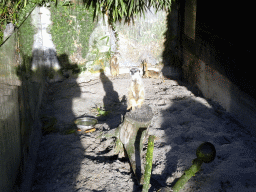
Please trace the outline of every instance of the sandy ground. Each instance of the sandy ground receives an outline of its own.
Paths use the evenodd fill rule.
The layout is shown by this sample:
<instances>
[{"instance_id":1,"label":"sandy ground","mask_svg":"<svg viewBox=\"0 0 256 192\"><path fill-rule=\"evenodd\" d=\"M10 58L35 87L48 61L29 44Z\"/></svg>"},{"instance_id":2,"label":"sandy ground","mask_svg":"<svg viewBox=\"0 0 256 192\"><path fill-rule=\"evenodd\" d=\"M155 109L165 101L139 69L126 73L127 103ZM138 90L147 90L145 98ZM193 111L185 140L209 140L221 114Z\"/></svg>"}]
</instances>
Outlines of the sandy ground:
<instances>
[{"instance_id":1,"label":"sandy ground","mask_svg":"<svg viewBox=\"0 0 256 192\"><path fill-rule=\"evenodd\" d=\"M124 158L119 158L113 154L114 138L106 139L96 139L99 134L117 127L121 121L121 116L125 114L126 104L124 95L127 95L130 80L127 76L111 79L102 74L98 80L67 79L61 82L52 83L48 85L44 96L42 111L42 115L53 116L57 118L56 126L60 132L44 135L39 149L36 170L34 177L33 192L90 192L121 191L136 192L142 191L131 170L128 160ZM256 159L256 139L250 136L238 122L218 105L205 99L190 91L188 86L173 80L166 80L162 82L158 79L144 79L146 95L145 103L152 108L154 115L148 132L157 136L155 143L150 191L157 191L163 187L171 188L176 180L192 165L192 160L196 158L196 148L205 141L211 142L215 147L217 152L215 160L208 164L203 164L201 171L194 175L180 192L190 192L194 191L201 192L256 192L256 169L255 165ZM75 128L71 121L83 114L96 116L95 105L104 106L110 113L107 117L99 117L99 122L96 126L96 131L92 133L74 134L63 135L63 130ZM146 143L143 152L146 152Z\"/></svg>"}]
</instances>

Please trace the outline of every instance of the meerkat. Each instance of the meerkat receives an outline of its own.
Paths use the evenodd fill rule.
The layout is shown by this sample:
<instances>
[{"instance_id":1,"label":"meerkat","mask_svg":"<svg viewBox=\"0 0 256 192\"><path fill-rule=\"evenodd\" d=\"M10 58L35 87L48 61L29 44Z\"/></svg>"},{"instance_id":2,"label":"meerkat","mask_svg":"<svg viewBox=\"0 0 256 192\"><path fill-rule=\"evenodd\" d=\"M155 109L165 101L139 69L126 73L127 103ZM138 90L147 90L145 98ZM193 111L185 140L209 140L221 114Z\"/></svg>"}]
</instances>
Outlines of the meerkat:
<instances>
[{"instance_id":1,"label":"meerkat","mask_svg":"<svg viewBox=\"0 0 256 192\"><path fill-rule=\"evenodd\" d=\"M143 60L141 65L143 72L143 78L161 78L161 73L154 70L148 70L148 65L146 61L147 60Z\"/></svg>"},{"instance_id":2,"label":"meerkat","mask_svg":"<svg viewBox=\"0 0 256 192\"><path fill-rule=\"evenodd\" d=\"M141 71L137 68L133 68L130 70L130 74L132 78L132 79L129 90L128 99L128 105L127 110L131 110L129 109L135 110L136 107L140 108L142 105L145 99L145 95L144 88L140 72Z\"/></svg>"},{"instance_id":3,"label":"meerkat","mask_svg":"<svg viewBox=\"0 0 256 192\"><path fill-rule=\"evenodd\" d=\"M119 75L119 65L117 61L117 57L115 55L111 58L110 63L110 71L112 76L115 77Z\"/></svg>"}]
</instances>

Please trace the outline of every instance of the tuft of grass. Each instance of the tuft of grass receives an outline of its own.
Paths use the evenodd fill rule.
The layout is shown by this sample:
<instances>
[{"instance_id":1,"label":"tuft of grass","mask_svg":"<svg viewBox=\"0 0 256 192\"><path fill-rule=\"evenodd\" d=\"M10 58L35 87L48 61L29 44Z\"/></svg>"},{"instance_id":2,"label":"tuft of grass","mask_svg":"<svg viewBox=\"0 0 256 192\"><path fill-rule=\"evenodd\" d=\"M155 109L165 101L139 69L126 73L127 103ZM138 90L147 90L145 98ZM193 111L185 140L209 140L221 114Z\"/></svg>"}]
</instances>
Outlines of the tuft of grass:
<instances>
[{"instance_id":1,"label":"tuft of grass","mask_svg":"<svg viewBox=\"0 0 256 192\"><path fill-rule=\"evenodd\" d=\"M69 129L65 131L64 134L66 135L76 133L76 129Z\"/></svg>"},{"instance_id":2,"label":"tuft of grass","mask_svg":"<svg viewBox=\"0 0 256 192\"><path fill-rule=\"evenodd\" d=\"M99 107L97 107L98 114L96 115L99 116L107 116L109 113L109 111L106 111L102 109Z\"/></svg>"},{"instance_id":3,"label":"tuft of grass","mask_svg":"<svg viewBox=\"0 0 256 192\"><path fill-rule=\"evenodd\" d=\"M102 107L98 107L97 104L95 108L92 109L96 109L97 113L96 117L97 116L107 116L109 113L109 111L104 110L104 106Z\"/></svg>"}]
</instances>

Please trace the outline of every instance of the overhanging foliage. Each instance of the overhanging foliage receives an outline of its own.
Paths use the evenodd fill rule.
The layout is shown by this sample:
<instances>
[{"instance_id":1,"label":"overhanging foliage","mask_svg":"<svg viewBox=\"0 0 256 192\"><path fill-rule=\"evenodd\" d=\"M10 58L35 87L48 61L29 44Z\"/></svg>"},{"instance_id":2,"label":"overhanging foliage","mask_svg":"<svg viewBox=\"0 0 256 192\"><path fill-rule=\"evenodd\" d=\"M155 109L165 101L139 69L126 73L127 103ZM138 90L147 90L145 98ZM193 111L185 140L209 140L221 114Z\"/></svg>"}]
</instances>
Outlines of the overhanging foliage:
<instances>
[{"instance_id":1,"label":"overhanging foliage","mask_svg":"<svg viewBox=\"0 0 256 192\"><path fill-rule=\"evenodd\" d=\"M32 7L33 7L37 4L40 5L44 5L45 3L54 2L56 7L59 4L63 6L69 6L75 4L83 3L86 8L94 8L94 19L99 17L98 16L103 13L103 17L106 13L108 16L110 24L111 23L118 21L124 18L126 23L130 23L130 21L134 21L134 17L137 15L144 15L146 11L153 7L156 11L161 10L169 10L171 6L171 2L176 0L0 0L0 43L1 45L1 40L3 36L3 31L7 23L11 22L17 26L19 26L21 22L25 19L25 15L30 12Z\"/></svg>"},{"instance_id":2,"label":"overhanging foliage","mask_svg":"<svg viewBox=\"0 0 256 192\"><path fill-rule=\"evenodd\" d=\"M138 15L144 15L146 11L150 9L150 7L154 7L156 11L161 10L166 10L170 9L172 0L83 0L84 5L89 8L89 7L93 7L94 11L94 18L98 17L100 13L107 14L113 23L124 18L126 23L127 21L128 23L132 20L133 21L135 16Z\"/></svg>"}]
</instances>

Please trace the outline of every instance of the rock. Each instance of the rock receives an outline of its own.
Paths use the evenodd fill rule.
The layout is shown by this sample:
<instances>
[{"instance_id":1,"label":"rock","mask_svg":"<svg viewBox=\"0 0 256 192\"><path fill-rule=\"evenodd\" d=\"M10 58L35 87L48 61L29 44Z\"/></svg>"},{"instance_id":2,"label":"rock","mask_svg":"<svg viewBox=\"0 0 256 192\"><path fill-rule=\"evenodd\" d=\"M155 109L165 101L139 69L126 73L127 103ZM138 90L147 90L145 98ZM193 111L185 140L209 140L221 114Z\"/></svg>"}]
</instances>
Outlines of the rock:
<instances>
[{"instance_id":1,"label":"rock","mask_svg":"<svg viewBox=\"0 0 256 192\"><path fill-rule=\"evenodd\" d=\"M161 106L166 105L165 100L161 99L157 101L156 100L156 105Z\"/></svg>"}]
</instances>

